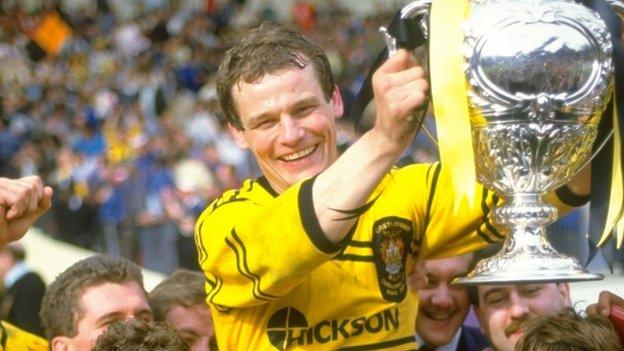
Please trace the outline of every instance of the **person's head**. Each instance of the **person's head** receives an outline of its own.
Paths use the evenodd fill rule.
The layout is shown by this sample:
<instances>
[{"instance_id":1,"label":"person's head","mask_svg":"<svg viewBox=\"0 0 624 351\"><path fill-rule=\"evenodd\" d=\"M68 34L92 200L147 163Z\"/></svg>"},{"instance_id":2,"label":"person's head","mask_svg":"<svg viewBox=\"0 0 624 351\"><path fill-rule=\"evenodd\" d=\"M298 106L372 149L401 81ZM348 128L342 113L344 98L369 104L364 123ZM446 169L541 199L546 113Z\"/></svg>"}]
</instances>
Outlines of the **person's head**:
<instances>
[{"instance_id":1,"label":"person's head","mask_svg":"<svg viewBox=\"0 0 624 351\"><path fill-rule=\"evenodd\" d=\"M476 287L476 295L472 301L483 332L488 338L495 349L501 351L511 351L523 332L522 323L537 316L552 315L571 306L569 287L568 283L538 283L534 284L500 285L480 285Z\"/></svg>"},{"instance_id":2,"label":"person's head","mask_svg":"<svg viewBox=\"0 0 624 351\"><path fill-rule=\"evenodd\" d=\"M144 321L135 319L128 321L118 321L109 326L108 330L101 334L97 339L92 351L189 351L187 343L182 340L176 332L163 324Z\"/></svg>"},{"instance_id":3,"label":"person's head","mask_svg":"<svg viewBox=\"0 0 624 351\"><path fill-rule=\"evenodd\" d=\"M470 303L467 288L463 286L450 284L454 279L466 275L469 270L473 254L468 254L442 259L425 261L428 281L427 286L418 290L420 302L416 324L417 333L429 347L437 347L449 343L464 321L469 311Z\"/></svg>"},{"instance_id":4,"label":"person's head","mask_svg":"<svg viewBox=\"0 0 624 351\"><path fill-rule=\"evenodd\" d=\"M277 191L282 191L298 181L316 174L328 167L337 157L335 120L343 114L342 100L334 81L329 62L322 49L291 30L264 24L249 33L227 52L219 68L217 86L220 102L231 132L239 146L250 149L256 158L263 173Z\"/></svg>"},{"instance_id":5,"label":"person's head","mask_svg":"<svg viewBox=\"0 0 624 351\"><path fill-rule=\"evenodd\" d=\"M6 275L12 267L14 267L18 263L24 261L26 254L24 248L21 244L17 243L11 243L6 246L0 250L0 278Z\"/></svg>"},{"instance_id":6,"label":"person's head","mask_svg":"<svg viewBox=\"0 0 624 351\"><path fill-rule=\"evenodd\" d=\"M599 315L585 317L581 316L571 309L565 309L554 315L539 316L524 324L524 333L519 339L515 346L515 351L601 351L605 350L618 351L623 349L613 325L605 318Z\"/></svg>"},{"instance_id":7,"label":"person's head","mask_svg":"<svg viewBox=\"0 0 624 351\"><path fill-rule=\"evenodd\" d=\"M142 273L137 265L124 258L96 255L75 263L56 278L48 288L44 296L40 313L46 336L52 350L90 350L98 336L114 322L136 318L151 321L152 314L143 285Z\"/></svg>"},{"instance_id":8,"label":"person's head","mask_svg":"<svg viewBox=\"0 0 624 351\"><path fill-rule=\"evenodd\" d=\"M165 322L172 328L188 343L191 351L206 351L211 349L211 342L214 343L214 329L210 312L205 300L206 296L204 285L205 281L202 274L185 270L178 270L154 288L150 294L150 300L154 313L155 320Z\"/></svg>"}]
</instances>

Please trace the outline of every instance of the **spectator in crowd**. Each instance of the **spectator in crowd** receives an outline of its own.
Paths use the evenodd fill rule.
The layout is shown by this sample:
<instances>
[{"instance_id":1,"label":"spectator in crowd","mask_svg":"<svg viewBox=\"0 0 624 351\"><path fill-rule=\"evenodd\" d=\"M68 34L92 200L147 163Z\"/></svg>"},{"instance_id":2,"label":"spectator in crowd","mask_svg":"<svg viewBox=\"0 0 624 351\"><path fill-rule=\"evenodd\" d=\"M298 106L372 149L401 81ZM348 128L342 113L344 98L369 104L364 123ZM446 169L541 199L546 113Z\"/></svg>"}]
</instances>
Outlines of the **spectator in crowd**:
<instances>
[{"instance_id":1,"label":"spectator in crowd","mask_svg":"<svg viewBox=\"0 0 624 351\"><path fill-rule=\"evenodd\" d=\"M41 307L41 303L45 290L45 284L39 274L30 270L25 261L26 253L24 247L18 243L11 243L0 251L0 277L2 277L4 290L0 306L0 318L20 328L43 337L43 330L39 315L39 311Z\"/></svg>"},{"instance_id":2,"label":"spectator in crowd","mask_svg":"<svg viewBox=\"0 0 624 351\"><path fill-rule=\"evenodd\" d=\"M168 327L164 324L134 319L127 321L118 321L110 325L107 330L98 337L92 351L189 351L190 349L187 343L173 330Z\"/></svg>"},{"instance_id":3,"label":"spectator in crowd","mask_svg":"<svg viewBox=\"0 0 624 351\"><path fill-rule=\"evenodd\" d=\"M481 285L476 288L477 295L473 302L479 322L484 333L488 338L495 349L501 351L511 351L522 334L522 322L540 315L550 315L571 307L571 303L568 283L563 282L559 283L548 283L505 285Z\"/></svg>"},{"instance_id":4,"label":"spectator in crowd","mask_svg":"<svg viewBox=\"0 0 624 351\"><path fill-rule=\"evenodd\" d=\"M469 272L473 258L473 253L463 255L441 259L425 261L425 269L427 276L427 285L417 291L420 300L416 322L417 342L428 349L443 351L480 351L489 345L486 337L480 332L479 328L463 325L471 307L467 286L450 284L454 279L465 275Z\"/></svg>"},{"instance_id":5,"label":"spectator in crowd","mask_svg":"<svg viewBox=\"0 0 624 351\"><path fill-rule=\"evenodd\" d=\"M52 282L45 294L40 314L46 336L50 343L51 350L89 350L93 347L98 336L107 329L109 325L117 321L132 319L152 321L153 317L143 285L143 277L139 267L126 259L110 256L96 255L77 262L62 273Z\"/></svg>"},{"instance_id":6,"label":"spectator in crowd","mask_svg":"<svg viewBox=\"0 0 624 351\"><path fill-rule=\"evenodd\" d=\"M522 327L523 333L515 345L514 351L555 351L559 350L574 351L622 351L623 349L616 332L610 321L601 315L595 315L584 317L572 310L566 308L553 315L546 315L538 316L524 323Z\"/></svg>"},{"instance_id":7,"label":"spectator in crowd","mask_svg":"<svg viewBox=\"0 0 624 351\"><path fill-rule=\"evenodd\" d=\"M180 336L188 343L191 351L217 351L212 317L206 303L205 280L201 273L184 270L178 270L154 288L150 293L150 303L154 312L154 320L164 322L170 327L177 331Z\"/></svg>"},{"instance_id":8,"label":"spectator in crowd","mask_svg":"<svg viewBox=\"0 0 624 351\"><path fill-rule=\"evenodd\" d=\"M196 193L203 207L230 186L239 185L242 179L260 175L249 154L238 149L225 127L223 116L216 102L215 85L216 70L225 50L239 39L247 26L254 26L264 20L291 22L290 18L279 19L270 3L265 3L262 11L255 13L249 1L210 1L205 7L194 1L124 2L105 0L92 2L6 1L0 7L0 109L0 176L22 176L38 174L56 189L53 214L42 229L56 238L97 251L124 256L168 275L179 265L191 266L177 260L176 241L184 241L179 247L182 262L188 257L186 239L175 229L189 226L185 223L191 212L177 218L160 215L166 201L187 202L189 192L169 187L170 196L158 196L163 187L144 184L137 173L151 165L138 160L147 154L165 160L163 172L171 172L176 165L172 160L192 159L204 162L216 180L212 191ZM335 48L333 61L343 66L338 84L349 96L355 93L373 58L370 54L383 45L376 28L391 17L392 11L378 11L363 19L348 14L344 7L332 3L312 10L306 4L307 22L316 25L310 34L322 47ZM48 54L30 35L44 17L52 14L72 31L55 54ZM209 144L215 153L210 161L203 160L202 151ZM164 148L150 141L164 134ZM154 213L158 218L151 223L146 217ZM151 212L145 211L148 200ZM157 261L159 255L169 259Z\"/></svg>"},{"instance_id":9,"label":"spectator in crowd","mask_svg":"<svg viewBox=\"0 0 624 351\"><path fill-rule=\"evenodd\" d=\"M493 284L469 286L470 299L474 308L482 330L489 340L493 348L498 351L511 351L524 333L524 323L538 316L550 316L572 307L569 284L565 282L542 282L538 283L510 284ZM587 307L587 313L591 316L597 315L608 316L612 305L624 306L624 299L604 290L599 296L598 302ZM489 256L494 247L490 247L475 253L475 261L485 256Z\"/></svg>"},{"instance_id":10,"label":"spectator in crowd","mask_svg":"<svg viewBox=\"0 0 624 351\"><path fill-rule=\"evenodd\" d=\"M0 248L5 247L8 243L20 240L35 221L46 211L51 207L52 189L43 185L41 179L35 175L18 179L0 178ZM0 324L0 350L15 350L48 351L48 343L42 338L24 331L3 320Z\"/></svg>"}]
</instances>

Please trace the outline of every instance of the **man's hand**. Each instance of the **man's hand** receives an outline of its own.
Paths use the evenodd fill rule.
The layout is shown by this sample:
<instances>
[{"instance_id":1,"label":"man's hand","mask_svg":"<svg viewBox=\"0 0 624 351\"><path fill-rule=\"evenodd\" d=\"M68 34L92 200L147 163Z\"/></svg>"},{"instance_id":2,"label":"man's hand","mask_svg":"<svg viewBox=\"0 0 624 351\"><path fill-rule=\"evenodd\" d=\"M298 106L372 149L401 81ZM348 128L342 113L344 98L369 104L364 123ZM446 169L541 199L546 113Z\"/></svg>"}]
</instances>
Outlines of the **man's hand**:
<instances>
[{"instance_id":1,"label":"man's hand","mask_svg":"<svg viewBox=\"0 0 624 351\"><path fill-rule=\"evenodd\" d=\"M425 71L422 67L418 65L414 56L402 48L393 56L388 59L373 75L372 82L375 98L375 104L377 112L377 117L373 130L392 144L403 150L411 143L418 123L417 118L413 115L426 106L428 99L429 86Z\"/></svg>"},{"instance_id":2,"label":"man's hand","mask_svg":"<svg viewBox=\"0 0 624 351\"><path fill-rule=\"evenodd\" d=\"M604 317L608 317L610 313L611 306L614 305L624 308L624 299L608 291L603 291L599 293L599 298L598 302L590 305L586 308L586 312L589 316L601 314Z\"/></svg>"},{"instance_id":3,"label":"man's hand","mask_svg":"<svg viewBox=\"0 0 624 351\"><path fill-rule=\"evenodd\" d=\"M51 207L52 188L48 187L44 187L41 179L37 176L31 176L17 179L0 178L0 247L3 247L10 242L21 239L35 221L45 212Z\"/></svg>"}]
</instances>

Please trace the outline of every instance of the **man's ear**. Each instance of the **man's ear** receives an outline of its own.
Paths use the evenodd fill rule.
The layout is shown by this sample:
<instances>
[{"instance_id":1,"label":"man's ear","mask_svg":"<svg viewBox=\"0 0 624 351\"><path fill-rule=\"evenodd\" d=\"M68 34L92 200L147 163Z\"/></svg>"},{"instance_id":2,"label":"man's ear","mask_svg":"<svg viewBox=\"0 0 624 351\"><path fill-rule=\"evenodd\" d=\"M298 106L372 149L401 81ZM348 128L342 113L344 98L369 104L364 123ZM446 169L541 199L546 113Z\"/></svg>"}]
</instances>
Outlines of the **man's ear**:
<instances>
[{"instance_id":1,"label":"man's ear","mask_svg":"<svg viewBox=\"0 0 624 351\"><path fill-rule=\"evenodd\" d=\"M332 111L336 117L336 119L341 118L344 112L344 106L343 102L338 86L335 86L332 95L331 99Z\"/></svg>"},{"instance_id":2,"label":"man's ear","mask_svg":"<svg viewBox=\"0 0 624 351\"><path fill-rule=\"evenodd\" d=\"M230 123L228 123L228 128L237 145L242 148L245 149L249 147L244 134L244 131L237 128Z\"/></svg>"},{"instance_id":3,"label":"man's ear","mask_svg":"<svg viewBox=\"0 0 624 351\"><path fill-rule=\"evenodd\" d=\"M50 340L50 350L53 351L67 351L71 348L69 348L71 342L70 338L69 338L65 336L57 336Z\"/></svg>"},{"instance_id":4,"label":"man's ear","mask_svg":"<svg viewBox=\"0 0 624 351\"><path fill-rule=\"evenodd\" d=\"M564 282L557 284L558 289L562 296L564 302L567 307L572 307L571 301L569 284L567 282Z\"/></svg>"}]
</instances>

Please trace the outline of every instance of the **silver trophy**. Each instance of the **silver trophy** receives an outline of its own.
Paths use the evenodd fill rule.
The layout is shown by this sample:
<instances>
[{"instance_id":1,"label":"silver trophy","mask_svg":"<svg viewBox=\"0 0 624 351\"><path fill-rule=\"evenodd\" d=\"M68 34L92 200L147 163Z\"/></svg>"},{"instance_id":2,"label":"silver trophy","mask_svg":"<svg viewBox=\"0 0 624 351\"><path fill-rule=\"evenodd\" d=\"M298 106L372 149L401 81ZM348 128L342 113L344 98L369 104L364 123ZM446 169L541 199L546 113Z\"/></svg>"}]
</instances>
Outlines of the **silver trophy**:
<instances>
[{"instance_id":1,"label":"silver trophy","mask_svg":"<svg viewBox=\"0 0 624 351\"><path fill-rule=\"evenodd\" d=\"M573 258L556 252L546 239L546 226L557 219L557 209L543 200L548 193L568 182L590 159L599 121L613 88L612 46L610 35L602 19L592 10L573 0L472 0L470 14L464 24L464 48L465 70L471 114L479 114L481 122L471 122L474 152L478 179L504 199L504 204L493 209L494 220L507 229L508 234L502 250L494 256L479 262L474 271L454 282L464 284L491 284L550 281L576 281L601 279L602 275L589 273ZM413 1L402 9L401 18L413 18L429 12L431 0ZM393 48L393 38L386 33L390 52ZM622 12L621 1L609 1ZM419 23L427 32L426 19Z\"/></svg>"}]
</instances>

